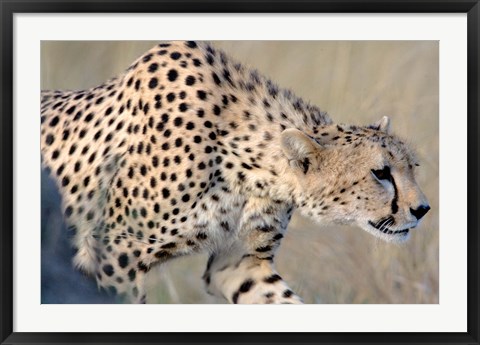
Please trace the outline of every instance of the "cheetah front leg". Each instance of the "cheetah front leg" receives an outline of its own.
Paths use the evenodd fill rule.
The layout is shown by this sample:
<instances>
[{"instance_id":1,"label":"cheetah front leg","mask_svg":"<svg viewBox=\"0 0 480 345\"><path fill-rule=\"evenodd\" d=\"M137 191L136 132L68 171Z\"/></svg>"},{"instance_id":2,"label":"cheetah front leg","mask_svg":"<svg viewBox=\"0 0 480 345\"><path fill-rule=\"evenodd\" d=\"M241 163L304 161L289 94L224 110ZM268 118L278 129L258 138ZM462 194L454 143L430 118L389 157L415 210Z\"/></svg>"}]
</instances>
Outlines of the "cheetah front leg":
<instances>
[{"instance_id":1,"label":"cheetah front leg","mask_svg":"<svg viewBox=\"0 0 480 345\"><path fill-rule=\"evenodd\" d=\"M203 277L207 285L207 291L217 296L223 297L232 303L237 304L301 304L302 302L300 297L293 293L286 283L275 270L273 264L273 260L262 258L251 254L237 255L232 255L232 251L225 251L220 254L212 255L209 260L206 271Z\"/></svg>"},{"instance_id":2,"label":"cheetah front leg","mask_svg":"<svg viewBox=\"0 0 480 345\"><path fill-rule=\"evenodd\" d=\"M221 296L233 303L256 303L260 304L271 303L279 304L284 303L302 303L301 298L294 294L276 271L274 267L274 254L280 243L291 216L292 208L287 205L272 204L265 200L249 200L244 209L244 214L239 225L238 237L233 245L223 249L210 256L204 276L208 291L214 295Z\"/></svg>"}]
</instances>

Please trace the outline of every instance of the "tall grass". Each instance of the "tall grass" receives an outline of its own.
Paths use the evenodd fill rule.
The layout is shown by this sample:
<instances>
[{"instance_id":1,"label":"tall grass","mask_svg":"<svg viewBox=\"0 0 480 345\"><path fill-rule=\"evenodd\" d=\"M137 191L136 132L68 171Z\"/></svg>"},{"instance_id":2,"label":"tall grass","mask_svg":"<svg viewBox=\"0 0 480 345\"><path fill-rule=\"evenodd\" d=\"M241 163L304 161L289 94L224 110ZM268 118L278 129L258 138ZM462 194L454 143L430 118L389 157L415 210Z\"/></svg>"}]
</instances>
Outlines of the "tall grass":
<instances>
[{"instance_id":1,"label":"tall grass","mask_svg":"<svg viewBox=\"0 0 480 345\"><path fill-rule=\"evenodd\" d=\"M438 303L439 238L438 179L438 90L438 43L431 41L327 41L323 42L241 41L224 41L214 43L240 61L256 68L283 86L290 88L297 94L329 112L335 122L367 125L385 115L391 116L394 131L416 148L421 165L417 179L428 198L432 208L419 228L414 230L410 241L403 245L386 244L357 228L332 226L322 227L297 215L293 217L289 230L277 255L277 268L294 290L302 296L307 303ZM121 72L136 58L157 42L50 42L42 42L42 88L75 89L93 86ZM201 277L206 261L206 256L198 255L178 259L148 274L149 303L224 303L204 293Z\"/></svg>"}]
</instances>

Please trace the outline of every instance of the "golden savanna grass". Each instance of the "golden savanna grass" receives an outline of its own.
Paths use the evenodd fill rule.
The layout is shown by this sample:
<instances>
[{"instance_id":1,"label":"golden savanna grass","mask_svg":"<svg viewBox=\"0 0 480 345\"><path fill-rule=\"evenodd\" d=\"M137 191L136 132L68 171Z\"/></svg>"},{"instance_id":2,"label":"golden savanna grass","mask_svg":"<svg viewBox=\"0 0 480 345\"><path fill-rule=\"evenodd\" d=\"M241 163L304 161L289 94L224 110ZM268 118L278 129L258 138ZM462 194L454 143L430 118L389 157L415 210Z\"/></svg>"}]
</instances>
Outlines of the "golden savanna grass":
<instances>
[{"instance_id":1,"label":"golden savanna grass","mask_svg":"<svg viewBox=\"0 0 480 345\"><path fill-rule=\"evenodd\" d=\"M297 215L293 217L287 234L277 255L277 268L294 290L308 303L438 303L439 241L438 164L439 89L438 76L439 58L437 41L217 41L214 46L223 49L237 60L259 70L283 87L291 88L297 95L327 111L335 122L353 124L370 124L386 114L392 118L392 130L413 146L418 154L421 165L417 178L432 207L419 228L415 229L409 242L401 245L383 243L357 227L319 226ZM42 42L42 89L78 89L94 86L120 73L135 59L157 42L146 41L126 42L48 42ZM148 281L150 303L224 303L204 293L201 277L206 263L206 255L197 255L178 259L150 274Z\"/></svg>"}]
</instances>

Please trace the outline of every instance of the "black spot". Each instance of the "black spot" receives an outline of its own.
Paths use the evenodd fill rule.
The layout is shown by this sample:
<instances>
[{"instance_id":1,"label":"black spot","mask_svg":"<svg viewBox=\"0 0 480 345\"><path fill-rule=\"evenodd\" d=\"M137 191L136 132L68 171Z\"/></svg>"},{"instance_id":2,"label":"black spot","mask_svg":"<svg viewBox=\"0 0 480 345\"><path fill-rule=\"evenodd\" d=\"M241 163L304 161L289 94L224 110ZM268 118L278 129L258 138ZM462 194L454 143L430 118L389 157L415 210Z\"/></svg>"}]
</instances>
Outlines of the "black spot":
<instances>
[{"instance_id":1,"label":"black spot","mask_svg":"<svg viewBox=\"0 0 480 345\"><path fill-rule=\"evenodd\" d=\"M221 83L221 81L215 72L212 72L212 77L214 81L217 85L220 85Z\"/></svg>"},{"instance_id":2,"label":"black spot","mask_svg":"<svg viewBox=\"0 0 480 345\"><path fill-rule=\"evenodd\" d=\"M152 63L148 68L148 72L152 73L156 71L158 68L158 64L156 63Z\"/></svg>"},{"instance_id":3,"label":"black spot","mask_svg":"<svg viewBox=\"0 0 480 345\"><path fill-rule=\"evenodd\" d=\"M248 170L252 170L252 167L249 165L245 163L240 164L242 165L242 167Z\"/></svg>"},{"instance_id":4,"label":"black spot","mask_svg":"<svg viewBox=\"0 0 480 345\"><path fill-rule=\"evenodd\" d=\"M168 80L172 82L176 80L178 76L178 72L174 69L171 69L168 73L167 75L168 79Z\"/></svg>"},{"instance_id":5,"label":"black spot","mask_svg":"<svg viewBox=\"0 0 480 345\"><path fill-rule=\"evenodd\" d=\"M293 295L293 291L292 291L288 289L283 292L283 297L288 298Z\"/></svg>"},{"instance_id":6,"label":"black spot","mask_svg":"<svg viewBox=\"0 0 480 345\"><path fill-rule=\"evenodd\" d=\"M282 280L282 279L278 274L274 274L264 279L264 282L271 284L272 284L278 281Z\"/></svg>"},{"instance_id":7,"label":"black spot","mask_svg":"<svg viewBox=\"0 0 480 345\"><path fill-rule=\"evenodd\" d=\"M59 120L59 118L60 117L56 116L50 121L49 125L50 127L54 127L58 124Z\"/></svg>"},{"instance_id":8,"label":"black spot","mask_svg":"<svg viewBox=\"0 0 480 345\"><path fill-rule=\"evenodd\" d=\"M184 120L180 117L176 117L174 120L174 125L178 127L180 127L182 125L183 121Z\"/></svg>"},{"instance_id":9,"label":"black spot","mask_svg":"<svg viewBox=\"0 0 480 345\"><path fill-rule=\"evenodd\" d=\"M277 241L278 240L282 239L284 236L281 234L279 233L273 237L273 240Z\"/></svg>"},{"instance_id":10,"label":"black spot","mask_svg":"<svg viewBox=\"0 0 480 345\"><path fill-rule=\"evenodd\" d=\"M63 176L62 182L62 186L66 186L68 185L70 181L68 177L69 176L65 176L64 178Z\"/></svg>"},{"instance_id":11,"label":"black spot","mask_svg":"<svg viewBox=\"0 0 480 345\"><path fill-rule=\"evenodd\" d=\"M62 140L67 140L70 135L70 131L67 129L66 129L63 131Z\"/></svg>"},{"instance_id":12,"label":"black spot","mask_svg":"<svg viewBox=\"0 0 480 345\"><path fill-rule=\"evenodd\" d=\"M149 87L150 89L154 89L158 84L158 79L156 78L151 78L149 82Z\"/></svg>"},{"instance_id":13,"label":"black spot","mask_svg":"<svg viewBox=\"0 0 480 345\"><path fill-rule=\"evenodd\" d=\"M135 90L138 90L136 91L140 90L140 79L137 79L137 81L135 81Z\"/></svg>"},{"instance_id":14,"label":"black spot","mask_svg":"<svg viewBox=\"0 0 480 345\"><path fill-rule=\"evenodd\" d=\"M172 52L170 55L170 56L173 60L177 60L181 57L181 53L177 52Z\"/></svg>"},{"instance_id":15,"label":"black spot","mask_svg":"<svg viewBox=\"0 0 480 345\"><path fill-rule=\"evenodd\" d=\"M165 198L165 199L169 197L170 196L170 192L167 188L163 188L162 191L163 198Z\"/></svg>"},{"instance_id":16,"label":"black spot","mask_svg":"<svg viewBox=\"0 0 480 345\"><path fill-rule=\"evenodd\" d=\"M53 105L52 109L56 109L62 105L64 103L60 101L61 102L57 102L57 103Z\"/></svg>"},{"instance_id":17,"label":"black spot","mask_svg":"<svg viewBox=\"0 0 480 345\"><path fill-rule=\"evenodd\" d=\"M54 136L50 134L48 134L46 138L46 140L45 140L47 145L51 145L54 141Z\"/></svg>"},{"instance_id":18,"label":"black spot","mask_svg":"<svg viewBox=\"0 0 480 345\"><path fill-rule=\"evenodd\" d=\"M57 170L57 175L60 176L63 172L65 168L65 166L63 163Z\"/></svg>"},{"instance_id":19,"label":"black spot","mask_svg":"<svg viewBox=\"0 0 480 345\"><path fill-rule=\"evenodd\" d=\"M128 276L130 281L134 281L136 277L136 271L134 269L130 269L128 273ZM135 253L134 254L135 256Z\"/></svg>"},{"instance_id":20,"label":"black spot","mask_svg":"<svg viewBox=\"0 0 480 345\"><path fill-rule=\"evenodd\" d=\"M208 64L213 65L214 61L214 58L212 54L207 54L206 59Z\"/></svg>"},{"instance_id":21,"label":"black spot","mask_svg":"<svg viewBox=\"0 0 480 345\"><path fill-rule=\"evenodd\" d=\"M179 106L179 110L182 112L186 112L184 111L188 110L188 105L186 103L181 103Z\"/></svg>"},{"instance_id":22,"label":"black spot","mask_svg":"<svg viewBox=\"0 0 480 345\"><path fill-rule=\"evenodd\" d=\"M249 279L248 279L240 286L239 291L241 293L245 293L249 291L254 284L255 284L253 280Z\"/></svg>"},{"instance_id":23,"label":"black spot","mask_svg":"<svg viewBox=\"0 0 480 345\"><path fill-rule=\"evenodd\" d=\"M126 253L122 253L119 257L118 259L118 263L121 268L123 268L127 267L129 263L129 259L127 254Z\"/></svg>"},{"instance_id":24,"label":"black spot","mask_svg":"<svg viewBox=\"0 0 480 345\"><path fill-rule=\"evenodd\" d=\"M92 153L88 160L88 162L91 164L95 159L96 155L95 151L94 153Z\"/></svg>"},{"instance_id":25,"label":"black spot","mask_svg":"<svg viewBox=\"0 0 480 345\"><path fill-rule=\"evenodd\" d=\"M160 211L160 205L157 203L155 203L154 207L154 211L155 213L159 213Z\"/></svg>"},{"instance_id":26,"label":"black spot","mask_svg":"<svg viewBox=\"0 0 480 345\"><path fill-rule=\"evenodd\" d=\"M202 100L205 100L207 96L206 92L202 90L198 90L197 93L197 97Z\"/></svg>"},{"instance_id":27,"label":"black spot","mask_svg":"<svg viewBox=\"0 0 480 345\"><path fill-rule=\"evenodd\" d=\"M235 86L231 78L230 72L226 69L224 69L223 72L223 76L227 81L230 85Z\"/></svg>"},{"instance_id":28,"label":"black spot","mask_svg":"<svg viewBox=\"0 0 480 345\"><path fill-rule=\"evenodd\" d=\"M97 141L100 137L102 133L102 130L99 130L99 132L98 130L94 136L94 141Z\"/></svg>"},{"instance_id":29,"label":"black spot","mask_svg":"<svg viewBox=\"0 0 480 345\"><path fill-rule=\"evenodd\" d=\"M214 105L213 107L213 111L215 115L219 116L221 112L221 110L219 106L218 105Z\"/></svg>"},{"instance_id":30,"label":"black spot","mask_svg":"<svg viewBox=\"0 0 480 345\"><path fill-rule=\"evenodd\" d=\"M173 102L175 99L176 98L175 93L169 92L171 93L168 93L166 97L168 102Z\"/></svg>"},{"instance_id":31,"label":"black spot","mask_svg":"<svg viewBox=\"0 0 480 345\"><path fill-rule=\"evenodd\" d=\"M196 78L190 75L188 77L187 75L185 82L187 86L191 86L195 84Z\"/></svg>"},{"instance_id":32,"label":"black spot","mask_svg":"<svg viewBox=\"0 0 480 345\"><path fill-rule=\"evenodd\" d=\"M72 106L66 110L66 112L69 116L70 115L75 111L76 107L77 106Z\"/></svg>"},{"instance_id":33,"label":"black spot","mask_svg":"<svg viewBox=\"0 0 480 345\"><path fill-rule=\"evenodd\" d=\"M151 60L152 54L148 54L144 56L143 59L142 59L144 63L145 63Z\"/></svg>"},{"instance_id":34,"label":"black spot","mask_svg":"<svg viewBox=\"0 0 480 345\"><path fill-rule=\"evenodd\" d=\"M184 44L188 47L191 48L196 48L197 46L196 42L192 41L188 41Z\"/></svg>"},{"instance_id":35,"label":"black spot","mask_svg":"<svg viewBox=\"0 0 480 345\"><path fill-rule=\"evenodd\" d=\"M114 274L114 269L112 265L108 264L103 266L103 271L106 275L110 277L111 276Z\"/></svg>"}]
</instances>

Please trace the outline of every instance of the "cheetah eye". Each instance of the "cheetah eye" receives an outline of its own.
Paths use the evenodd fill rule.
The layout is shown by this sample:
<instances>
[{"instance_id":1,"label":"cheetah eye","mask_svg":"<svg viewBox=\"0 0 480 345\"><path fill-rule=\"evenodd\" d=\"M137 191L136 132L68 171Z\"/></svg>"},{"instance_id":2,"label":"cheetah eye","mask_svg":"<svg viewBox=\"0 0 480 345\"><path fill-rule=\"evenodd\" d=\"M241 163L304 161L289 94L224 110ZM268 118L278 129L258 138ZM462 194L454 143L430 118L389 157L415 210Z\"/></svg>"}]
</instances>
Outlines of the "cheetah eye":
<instances>
[{"instance_id":1,"label":"cheetah eye","mask_svg":"<svg viewBox=\"0 0 480 345\"><path fill-rule=\"evenodd\" d=\"M390 174L390 169L388 166L384 166L384 167L385 168L376 170L374 169L371 170L372 174L379 180L386 180L391 181L392 179L391 172Z\"/></svg>"}]
</instances>

